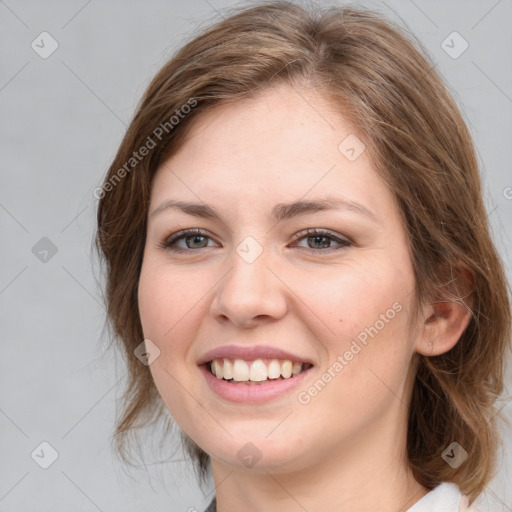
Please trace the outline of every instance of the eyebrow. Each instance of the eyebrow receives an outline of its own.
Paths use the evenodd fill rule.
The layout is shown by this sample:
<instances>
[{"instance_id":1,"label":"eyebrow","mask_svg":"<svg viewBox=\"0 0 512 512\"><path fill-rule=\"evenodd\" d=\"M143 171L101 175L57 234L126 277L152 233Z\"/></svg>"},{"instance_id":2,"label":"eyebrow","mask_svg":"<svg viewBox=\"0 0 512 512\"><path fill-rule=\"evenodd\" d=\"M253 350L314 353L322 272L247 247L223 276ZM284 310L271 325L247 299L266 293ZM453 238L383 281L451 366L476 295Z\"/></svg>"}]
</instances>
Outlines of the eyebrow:
<instances>
[{"instance_id":1,"label":"eyebrow","mask_svg":"<svg viewBox=\"0 0 512 512\"><path fill-rule=\"evenodd\" d=\"M277 223L303 214L312 213L329 210L334 210L349 211L357 213L366 217L377 223L380 223L375 213L368 209L366 206L343 197L335 197L331 196L307 201L301 200L290 203L278 203L273 208L270 217L271 221ZM222 216L212 207L206 204L174 200L170 199L161 203L150 215L151 218L169 209L177 209L189 215L222 221Z\"/></svg>"}]
</instances>

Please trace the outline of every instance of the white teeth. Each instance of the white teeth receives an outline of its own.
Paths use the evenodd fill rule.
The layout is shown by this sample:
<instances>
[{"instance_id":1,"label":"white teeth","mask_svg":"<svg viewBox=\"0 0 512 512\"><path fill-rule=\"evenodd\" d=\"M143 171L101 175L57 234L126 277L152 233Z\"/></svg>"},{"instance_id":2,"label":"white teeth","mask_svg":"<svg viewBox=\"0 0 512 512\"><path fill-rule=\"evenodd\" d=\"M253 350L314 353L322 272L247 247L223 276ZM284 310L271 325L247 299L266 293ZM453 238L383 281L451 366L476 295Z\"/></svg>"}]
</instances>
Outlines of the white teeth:
<instances>
[{"instance_id":1,"label":"white teeth","mask_svg":"<svg viewBox=\"0 0 512 512\"><path fill-rule=\"evenodd\" d=\"M238 382L260 382L278 379L282 378L287 379L300 373L303 369L303 364L299 362L293 362L290 360L282 360L272 359L267 363L261 359L257 359L251 362L240 359L231 360L226 358L212 360L210 367L211 371L218 379L231 380Z\"/></svg>"},{"instance_id":2,"label":"white teeth","mask_svg":"<svg viewBox=\"0 0 512 512\"><path fill-rule=\"evenodd\" d=\"M280 377L281 373L281 366L278 360L273 359L273 360L269 363L267 371L269 380L270 379L275 379Z\"/></svg>"},{"instance_id":3,"label":"white teeth","mask_svg":"<svg viewBox=\"0 0 512 512\"><path fill-rule=\"evenodd\" d=\"M244 360L236 359L233 365L233 370L232 372L233 376L232 378L236 381L245 381L249 380L250 374L249 366ZM220 377L217 375L218 378L223 378L222 374Z\"/></svg>"},{"instance_id":4,"label":"white teeth","mask_svg":"<svg viewBox=\"0 0 512 512\"><path fill-rule=\"evenodd\" d=\"M293 364L290 360L286 360L282 363L281 368L281 374L283 378L287 378L291 377L292 373Z\"/></svg>"},{"instance_id":5,"label":"white teeth","mask_svg":"<svg viewBox=\"0 0 512 512\"><path fill-rule=\"evenodd\" d=\"M250 381L263 381L267 379L267 367L261 359L253 361L250 367Z\"/></svg>"},{"instance_id":6,"label":"white teeth","mask_svg":"<svg viewBox=\"0 0 512 512\"><path fill-rule=\"evenodd\" d=\"M223 374L221 378L223 378L228 379L228 380L233 378L233 365L229 359L223 359L223 370L222 368Z\"/></svg>"},{"instance_id":7,"label":"white teeth","mask_svg":"<svg viewBox=\"0 0 512 512\"><path fill-rule=\"evenodd\" d=\"M222 368L217 360L214 360L212 370L215 375L219 378L222 378L223 376Z\"/></svg>"}]
</instances>

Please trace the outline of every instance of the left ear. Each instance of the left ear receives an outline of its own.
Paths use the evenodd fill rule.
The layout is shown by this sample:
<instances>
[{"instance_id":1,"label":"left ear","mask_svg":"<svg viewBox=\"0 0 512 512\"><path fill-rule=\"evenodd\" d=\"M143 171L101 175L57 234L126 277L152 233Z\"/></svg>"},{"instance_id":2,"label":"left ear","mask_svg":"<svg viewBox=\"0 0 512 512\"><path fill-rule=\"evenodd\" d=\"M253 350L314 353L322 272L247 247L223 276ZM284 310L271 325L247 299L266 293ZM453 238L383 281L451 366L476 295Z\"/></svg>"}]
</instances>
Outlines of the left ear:
<instances>
[{"instance_id":1,"label":"left ear","mask_svg":"<svg viewBox=\"0 0 512 512\"><path fill-rule=\"evenodd\" d=\"M456 278L449 281L449 287L443 300L424 306L424 321L416 345L416 352L426 356L436 356L448 352L456 345L470 321L471 317L472 297L474 274L470 269L464 266ZM457 297L463 300L457 301Z\"/></svg>"}]
</instances>

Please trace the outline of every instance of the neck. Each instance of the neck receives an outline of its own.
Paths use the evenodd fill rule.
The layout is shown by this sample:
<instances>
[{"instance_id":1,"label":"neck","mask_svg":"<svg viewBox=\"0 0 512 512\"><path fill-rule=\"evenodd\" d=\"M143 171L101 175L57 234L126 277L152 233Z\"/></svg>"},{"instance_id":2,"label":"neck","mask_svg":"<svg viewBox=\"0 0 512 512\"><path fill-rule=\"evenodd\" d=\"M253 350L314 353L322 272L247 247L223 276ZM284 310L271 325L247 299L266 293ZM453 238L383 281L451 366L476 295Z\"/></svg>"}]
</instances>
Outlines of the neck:
<instances>
[{"instance_id":1,"label":"neck","mask_svg":"<svg viewBox=\"0 0 512 512\"><path fill-rule=\"evenodd\" d=\"M242 470L212 457L211 465L216 491L218 512L295 512L329 510L344 512L374 512L377 508L381 512L405 512L424 496L429 490L416 482L408 466L405 454L405 429L402 425L400 436L394 424L390 421L386 426L381 424L370 431L358 434L356 439L350 439L337 450L317 457L318 463L286 472L277 472L273 469Z\"/></svg>"}]
</instances>

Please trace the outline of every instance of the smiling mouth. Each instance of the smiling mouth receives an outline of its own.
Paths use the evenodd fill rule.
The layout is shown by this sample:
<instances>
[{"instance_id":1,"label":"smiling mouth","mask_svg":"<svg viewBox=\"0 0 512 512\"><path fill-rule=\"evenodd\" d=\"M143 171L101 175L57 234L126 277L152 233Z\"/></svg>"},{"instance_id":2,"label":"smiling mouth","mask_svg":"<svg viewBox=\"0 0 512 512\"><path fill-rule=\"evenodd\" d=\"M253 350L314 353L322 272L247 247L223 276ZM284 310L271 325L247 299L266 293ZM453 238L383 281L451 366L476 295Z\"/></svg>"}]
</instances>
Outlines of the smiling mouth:
<instances>
[{"instance_id":1,"label":"smiling mouth","mask_svg":"<svg viewBox=\"0 0 512 512\"><path fill-rule=\"evenodd\" d=\"M240 359L218 358L209 362L205 365L212 375L219 379L233 384L260 385L280 380L288 380L310 369L313 365L309 363L295 362L290 360L274 359L257 359L252 361L248 361Z\"/></svg>"}]
</instances>

